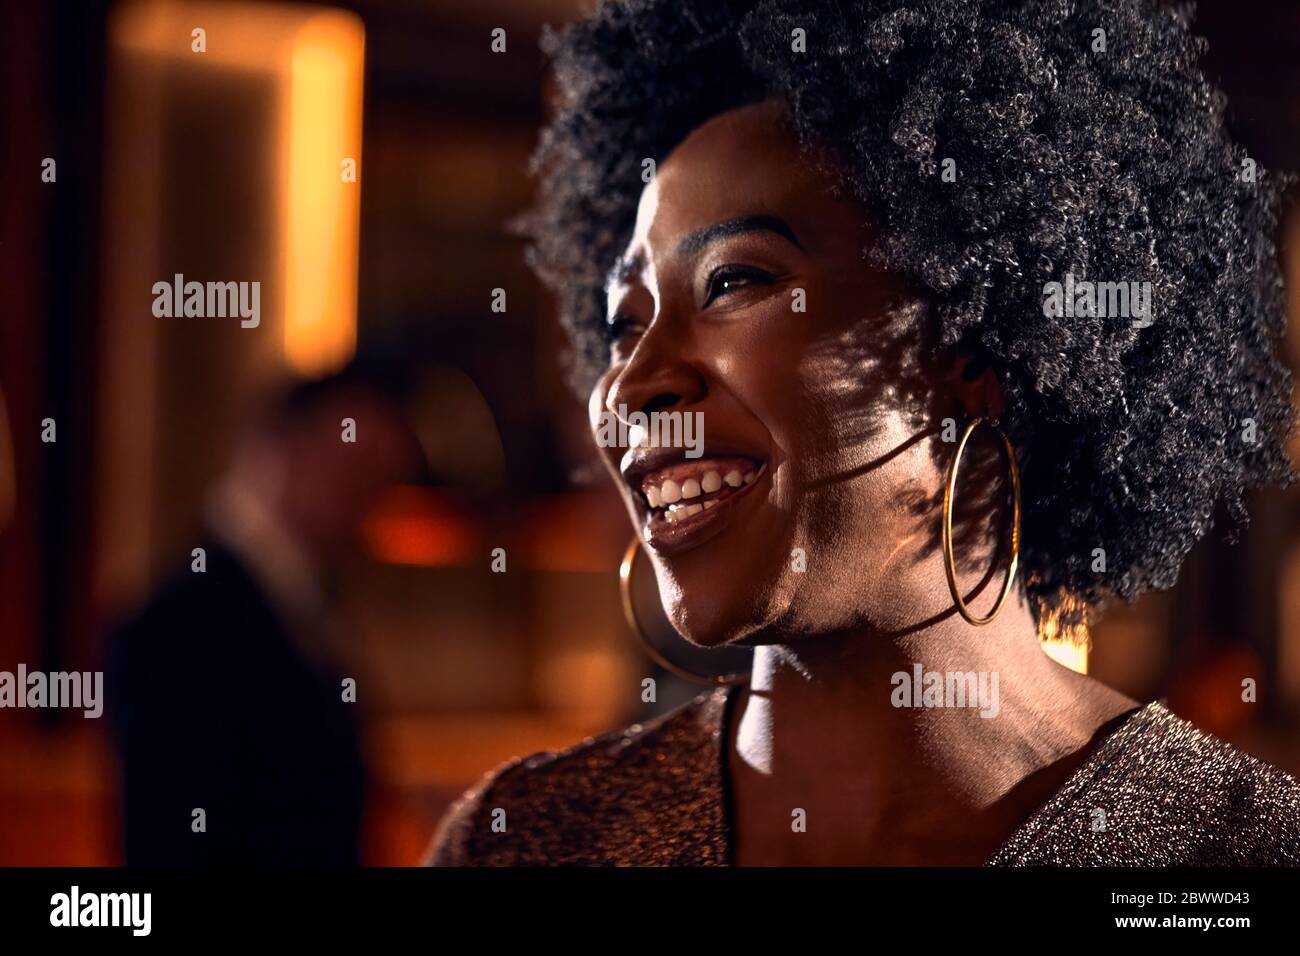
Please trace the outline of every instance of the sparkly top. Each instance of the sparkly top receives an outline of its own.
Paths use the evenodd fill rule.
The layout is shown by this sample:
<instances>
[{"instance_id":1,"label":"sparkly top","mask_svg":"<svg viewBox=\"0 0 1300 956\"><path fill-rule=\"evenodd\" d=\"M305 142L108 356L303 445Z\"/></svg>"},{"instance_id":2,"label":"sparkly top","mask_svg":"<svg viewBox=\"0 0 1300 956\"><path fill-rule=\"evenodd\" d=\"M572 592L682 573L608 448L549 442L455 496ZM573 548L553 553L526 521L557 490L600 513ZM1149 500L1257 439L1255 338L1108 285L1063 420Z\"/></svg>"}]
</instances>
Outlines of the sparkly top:
<instances>
[{"instance_id":1,"label":"sparkly top","mask_svg":"<svg viewBox=\"0 0 1300 956\"><path fill-rule=\"evenodd\" d=\"M440 824L427 860L431 865L727 865L732 862L726 773L729 712L727 688L704 694L666 717L586 740L570 749L513 760L492 772L459 799ZM992 856L988 865L1145 866L1206 865L1300 865L1300 786L1295 779L1197 730L1157 702L1136 710L1108 735L1052 798L1030 816Z\"/></svg>"}]
</instances>

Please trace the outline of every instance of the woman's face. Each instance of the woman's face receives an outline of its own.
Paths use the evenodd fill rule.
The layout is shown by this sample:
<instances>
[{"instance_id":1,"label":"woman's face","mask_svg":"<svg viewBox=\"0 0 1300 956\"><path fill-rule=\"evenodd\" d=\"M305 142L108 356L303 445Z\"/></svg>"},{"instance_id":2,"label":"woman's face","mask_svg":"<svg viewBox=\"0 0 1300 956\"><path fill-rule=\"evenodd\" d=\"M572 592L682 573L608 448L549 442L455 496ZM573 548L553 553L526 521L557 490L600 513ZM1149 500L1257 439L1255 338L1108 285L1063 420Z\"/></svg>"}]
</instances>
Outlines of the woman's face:
<instances>
[{"instance_id":1,"label":"woman's face","mask_svg":"<svg viewBox=\"0 0 1300 956\"><path fill-rule=\"evenodd\" d=\"M897 281L869 266L862 255L869 240L866 212L801 153L782 105L773 101L729 111L700 126L662 163L641 197L634 234L609 283L610 361L592 393L588 412L598 443L612 415L680 413L702 426L702 457L687 457L688 447L656 447L654 427L602 452L655 567L665 609L681 634L705 647L740 641L769 642L852 627L903 628L949 607L942 566L934 548L942 477L935 458L938 423L954 410L936 387L946 373L924 366L920 309L907 305Z\"/></svg>"}]
</instances>

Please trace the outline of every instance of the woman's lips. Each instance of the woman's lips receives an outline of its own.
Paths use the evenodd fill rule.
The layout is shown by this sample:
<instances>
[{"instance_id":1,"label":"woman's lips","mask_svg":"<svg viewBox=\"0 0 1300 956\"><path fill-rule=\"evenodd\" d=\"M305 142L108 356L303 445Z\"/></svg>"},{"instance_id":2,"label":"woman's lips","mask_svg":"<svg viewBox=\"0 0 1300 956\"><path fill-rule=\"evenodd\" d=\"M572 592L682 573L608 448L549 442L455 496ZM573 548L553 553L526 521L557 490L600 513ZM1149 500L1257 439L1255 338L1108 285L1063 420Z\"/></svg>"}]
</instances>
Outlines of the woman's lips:
<instances>
[{"instance_id":1,"label":"woman's lips","mask_svg":"<svg viewBox=\"0 0 1300 956\"><path fill-rule=\"evenodd\" d=\"M703 543L727 524L734 506L757 484L765 472L765 464L746 457L714 457L683 461L647 473L641 480L641 494L648 508L644 524L644 541L662 554L677 554Z\"/></svg>"}]
</instances>

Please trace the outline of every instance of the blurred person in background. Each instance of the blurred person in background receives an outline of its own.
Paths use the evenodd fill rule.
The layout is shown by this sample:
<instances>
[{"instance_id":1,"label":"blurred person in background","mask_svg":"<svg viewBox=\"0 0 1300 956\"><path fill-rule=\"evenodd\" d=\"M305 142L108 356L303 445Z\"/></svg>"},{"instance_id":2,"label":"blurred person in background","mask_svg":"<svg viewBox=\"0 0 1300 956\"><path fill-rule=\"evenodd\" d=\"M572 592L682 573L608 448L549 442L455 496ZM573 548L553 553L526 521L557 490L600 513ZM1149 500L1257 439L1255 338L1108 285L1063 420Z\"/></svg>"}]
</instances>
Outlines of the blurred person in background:
<instances>
[{"instance_id":1,"label":"blurred person in background","mask_svg":"<svg viewBox=\"0 0 1300 956\"><path fill-rule=\"evenodd\" d=\"M340 574L358 555L360 523L381 494L420 471L420 449L407 422L401 389L383 371L356 363L333 376L296 385L248 429L209 499L201 550L163 582L148 602L109 642L109 709L122 773L125 856L130 865L277 864L358 864L364 781L354 681L339 673L330 600Z\"/></svg>"}]
</instances>

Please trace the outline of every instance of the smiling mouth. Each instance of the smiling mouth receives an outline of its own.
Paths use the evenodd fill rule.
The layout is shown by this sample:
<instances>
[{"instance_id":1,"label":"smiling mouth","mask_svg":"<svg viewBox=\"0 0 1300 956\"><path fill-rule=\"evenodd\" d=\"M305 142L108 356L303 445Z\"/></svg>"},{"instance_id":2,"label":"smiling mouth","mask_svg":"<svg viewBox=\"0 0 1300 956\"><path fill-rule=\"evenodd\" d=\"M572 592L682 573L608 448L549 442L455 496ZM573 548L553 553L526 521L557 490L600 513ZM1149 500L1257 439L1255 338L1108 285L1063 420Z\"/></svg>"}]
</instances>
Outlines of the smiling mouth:
<instances>
[{"instance_id":1,"label":"smiling mouth","mask_svg":"<svg viewBox=\"0 0 1300 956\"><path fill-rule=\"evenodd\" d=\"M724 519L732 510L731 506L754 487L766 470L765 462L742 456L715 456L680 461L642 473L639 479L631 482L645 508L644 537L647 544L666 553L675 553L695 546L710 538L726 523Z\"/></svg>"}]
</instances>

